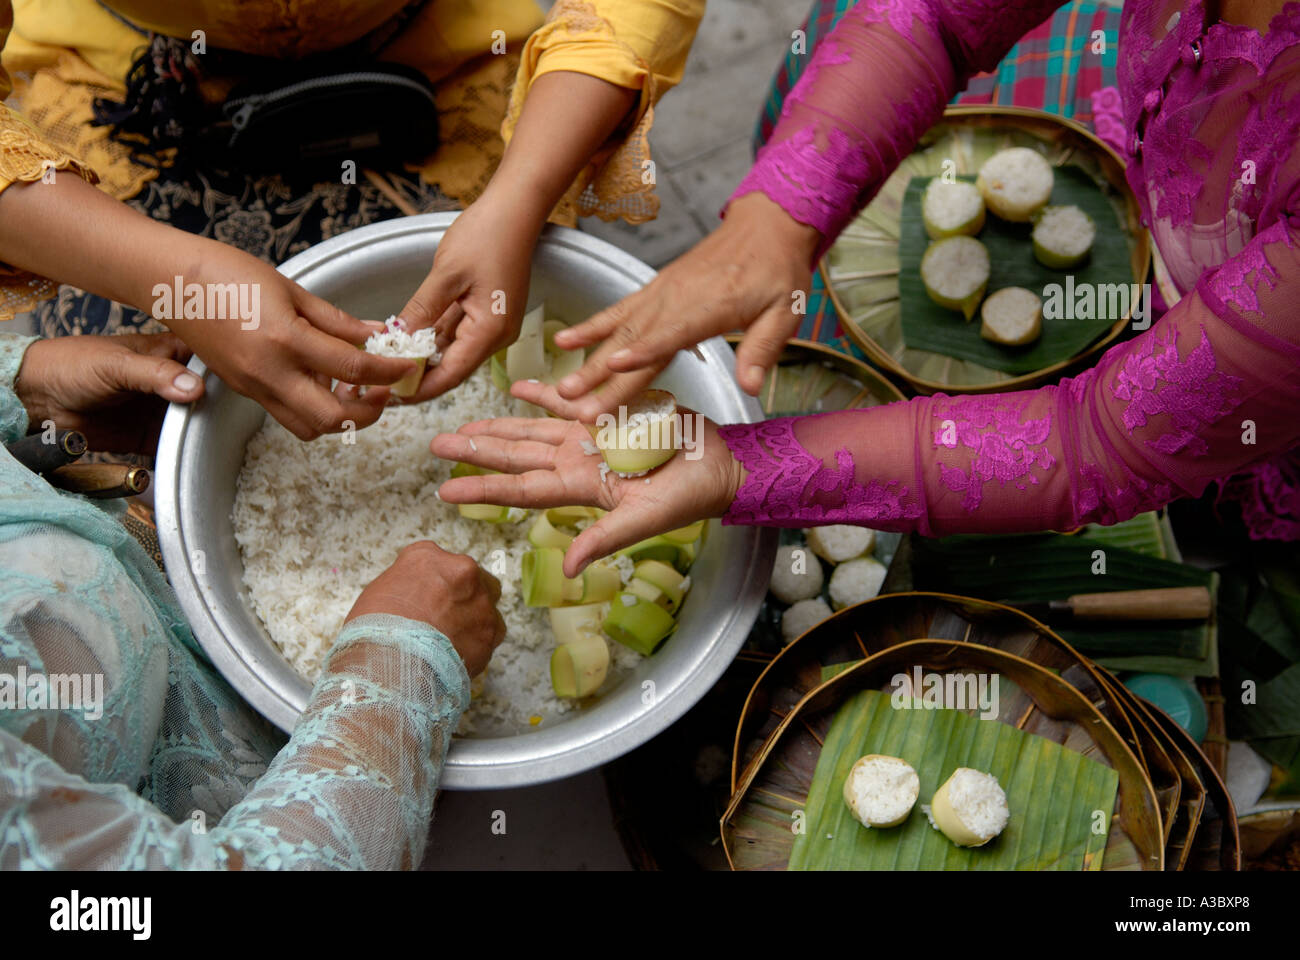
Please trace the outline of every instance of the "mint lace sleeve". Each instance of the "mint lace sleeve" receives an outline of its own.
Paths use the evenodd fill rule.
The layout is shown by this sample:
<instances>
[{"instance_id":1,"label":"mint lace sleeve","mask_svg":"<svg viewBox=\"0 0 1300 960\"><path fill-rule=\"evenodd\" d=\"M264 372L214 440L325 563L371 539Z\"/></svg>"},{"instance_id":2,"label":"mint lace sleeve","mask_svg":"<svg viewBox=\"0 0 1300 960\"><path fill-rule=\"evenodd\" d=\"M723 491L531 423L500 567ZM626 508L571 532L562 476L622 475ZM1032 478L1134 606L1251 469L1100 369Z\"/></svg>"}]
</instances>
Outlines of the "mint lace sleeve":
<instances>
[{"instance_id":1,"label":"mint lace sleeve","mask_svg":"<svg viewBox=\"0 0 1300 960\"><path fill-rule=\"evenodd\" d=\"M1253 238L1243 251L1203 277L1196 289L1142 335L1107 350L1096 367L1078 377L1030 391L953 398L940 394L870 409L723 427L720 434L749 473L723 522L788 526L847 523L934 535L1068 529L1087 522L1114 523L1182 496L1199 496L1209 483L1300 445L1300 313L1294 292L1300 288L1299 218L1293 213Z\"/></svg>"},{"instance_id":2,"label":"mint lace sleeve","mask_svg":"<svg viewBox=\"0 0 1300 960\"><path fill-rule=\"evenodd\" d=\"M26 350L36 338L11 334L0 334L0 443L10 443L24 435L28 427L28 416L12 390Z\"/></svg>"},{"instance_id":3,"label":"mint lace sleeve","mask_svg":"<svg viewBox=\"0 0 1300 960\"><path fill-rule=\"evenodd\" d=\"M947 103L973 72L993 67L1025 32L1045 20L1064 0L860 0L813 51L807 69L784 102L780 121L731 199L754 191L762 192L798 221L816 228L824 238L814 262L910 152L923 132L939 119Z\"/></svg>"},{"instance_id":4,"label":"mint lace sleeve","mask_svg":"<svg viewBox=\"0 0 1300 960\"><path fill-rule=\"evenodd\" d=\"M406 869L420 864L441 768L451 736L469 695L465 668L447 639L426 625L396 617L367 616L344 628L292 737L239 802L214 823L180 812L177 820L122 783L92 781L55 761L58 749L42 750L41 730L25 738L0 729L0 868L227 869ZM224 747L233 766L242 761L258 769L259 756L233 737ZM213 781L202 764L190 763L188 773L203 785ZM7 636L3 658L12 669L16 643ZM98 721L110 726L114 712L111 708ZM88 755L83 766L99 767L99 759ZM127 728L122 734L137 737L142 732Z\"/></svg>"}]
</instances>

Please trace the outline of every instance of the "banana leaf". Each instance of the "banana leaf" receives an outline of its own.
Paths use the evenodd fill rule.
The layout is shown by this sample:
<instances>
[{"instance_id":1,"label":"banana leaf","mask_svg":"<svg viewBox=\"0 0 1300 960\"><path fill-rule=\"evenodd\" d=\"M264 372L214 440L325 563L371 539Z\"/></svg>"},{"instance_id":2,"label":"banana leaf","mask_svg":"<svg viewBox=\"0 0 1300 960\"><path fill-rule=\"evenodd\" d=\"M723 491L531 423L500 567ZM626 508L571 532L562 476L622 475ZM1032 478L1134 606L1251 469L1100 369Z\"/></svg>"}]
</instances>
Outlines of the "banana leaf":
<instances>
[{"instance_id":1,"label":"banana leaf","mask_svg":"<svg viewBox=\"0 0 1300 960\"><path fill-rule=\"evenodd\" d=\"M1084 538L1050 534L1018 536L959 536L939 540L913 538L913 579L916 587L1014 603L1059 600L1079 593L1195 585L1214 586L1215 574L1117 547L1105 545L1105 575L1093 575L1094 551L1100 547ZM1053 624L1053 629L1075 648L1115 669L1149 669L1195 675L1212 675L1216 669L1213 625L1156 622L1135 627L1130 622L1092 623L1082 627Z\"/></svg>"},{"instance_id":2,"label":"banana leaf","mask_svg":"<svg viewBox=\"0 0 1300 960\"><path fill-rule=\"evenodd\" d=\"M920 262L930 242L921 217L921 198L933 177L913 177L905 189L899 241L899 291L903 340L907 347L965 360L993 370L1020 375L1068 361L1108 332L1125 314L1121 311L1114 314L1103 308L1080 311L1093 316L1075 316L1074 303L1068 304L1065 316L1043 317L1041 337L1029 345L1013 347L991 343L980 335L979 314L971 321L935 303L925 291L920 274ZM1105 285L1122 285L1126 291L1121 303L1128 305L1132 276L1127 245L1114 239L1122 235L1122 224L1115 209L1090 176L1075 167L1057 167L1051 204L1079 206L1097 225L1097 239L1087 261L1065 272L1043 266L1033 255L1030 223L1010 223L990 213L977 239L987 247L992 263L987 294L1006 287L1023 287L1048 300L1046 290L1053 284L1065 291L1067 274L1074 278L1070 290L1101 289ZM974 175L957 178L974 183Z\"/></svg>"},{"instance_id":3,"label":"banana leaf","mask_svg":"<svg viewBox=\"0 0 1300 960\"><path fill-rule=\"evenodd\" d=\"M1265 542L1254 545L1261 574L1277 607L1278 614L1287 626L1291 641L1287 646L1286 651L1294 661L1300 661L1300 544L1289 542Z\"/></svg>"},{"instance_id":4,"label":"banana leaf","mask_svg":"<svg viewBox=\"0 0 1300 960\"><path fill-rule=\"evenodd\" d=\"M1089 524L1078 530L1077 536L1102 545L1118 547L1161 559L1182 562L1167 516L1162 516L1152 510L1113 525Z\"/></svg>"},{"instance_id":5,"label":"banana leaf","mask_svg":"<svg viewBox=\"0 0 1300 960\"><path fill-rule=\"evenodd\" d=\"M889 646L812 689L795 704L745 769L721 823L725 851L734 869L863 868L894 869L1163 869L1163 840L1156 798L1145 769L1084 694L1042 667L995 649L959 641L919 640ZM917 768L923 803L957 766L968 765L994 772L1007 790L1012 819L1001 836L980 849L958 849L933 829L919 809L898 829L866 831L851 820L840 822L842 779L854 760L867 751L900 754ZM982 673L1000 678L997 718L979 719L955 709L893 709L890 693L895 675L918 667L932 672ZM1098 810L1111 813L1104 838L1093 833Z\"/></svg>"},{"instance_id":6,"label":"banana leaf","mask_svg":"<svg viewBox=\"0 0 1300 960\"><path fill-rule=\"evenodd\" d=\"M795 839L789 870L829 869L946 869L1063 870L1100 869L1106 840L1092 831L1093 810L1112 811L1119 780L1114 770L1050 741L1024 733L1007 724L975 718L955 710L894 710L889 695L869 689L855 695L840 709L827 735L808 797L806 830ZM1013 816L1001 836L979 848L958 848L932 827L919 808L897 829L864 829L855 821L842 798L843 784L854 761L868 752L898 756L912 764L921 780L921 798L929 798L957 767L970 767L992 773L1004 787Z\"/></svg>"},{"instance_id":7,"label":"banana leaf","mask_svg":"<svg viewBox=\"0 0 1300 960\"><path fill-rule=\"evenodd\" d=\"M1300 663L1284 671L1269 681L1255 684L1253 692L1254 702L1232 712L1233 723L1229 732L1234 738L1247 739L1287 737L1300 736ZM1230 689L1243 691L1243 681L1251 679L1245 672L1235 672L1231 666L1225 665L1225 679Z\"/></svg>"},{"instance_id":8,"label":"banana leaf","mask_svg":"<svg viewBox=\"0 0 1300 960\"><path fill-rule=\"evenodd\" d=\"M1250 741L1251 747L1257 752L1275 765L1273 780L1266 793L1269 798L1286 799L1300 797L1300 737L1257 738Z\"/></svg>"}]
</instances>

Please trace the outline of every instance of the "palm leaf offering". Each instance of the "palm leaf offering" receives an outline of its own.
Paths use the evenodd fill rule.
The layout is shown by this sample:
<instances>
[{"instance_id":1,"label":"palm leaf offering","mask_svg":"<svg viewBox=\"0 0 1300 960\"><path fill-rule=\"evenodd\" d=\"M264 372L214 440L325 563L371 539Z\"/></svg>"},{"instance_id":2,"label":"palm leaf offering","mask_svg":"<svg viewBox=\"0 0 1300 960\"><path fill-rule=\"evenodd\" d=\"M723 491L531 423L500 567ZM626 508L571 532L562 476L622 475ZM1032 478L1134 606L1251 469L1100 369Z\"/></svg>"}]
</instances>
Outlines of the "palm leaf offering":
<instances>
[{"instance_id":1,"label":"palm leaf offering","mask_svg":"<svg viewBox=\"0 0 1300 960\"><path fill-rule=\"evenodd\" d=\"M1045 308L1041 336L1030 345L1013 347L992 343L981 336L978 314L971 322L934 302L926 292L920 277L920 261L931 242L921 218L921 197L934 177L913 177L905 188L899 240L899 293L903 341L908 349L926 351L976 363L988 369L1020 375L1069 361L1106 333L1125 313L1109 313L1110 303L1074 315L1073 303L1065 316L1049 316ZM1023 287L1048 300L1045 290L1057 284L1063 304L1068 275L1072 277L1068 290L1081 290L1086 284L1094 290L1131 282L1128 246L1108 241L1123 234L1121 216L1090 176L1078 168L1069 166L1056 169L1051 205L1077 205L1097 224L1098 239L1087 261L1066 271L1045 267L1034 256L1030 236L1032 223L1011 223L990 214L977 238L987 248L992 262L987 294L1006 287ZM959 177L973 183L974 175ZM1128 290L1122 302L1128 304Z\"/></svg>"},{"instance_id":2,"label":"palm leaf offering","mask_svg":"<svg viewBox=\"0 0 1300 960\"><path fill-rule=\"evenodd\" d=\"M894 710L889 694L867 689L851 696L836 714L825 740L808 797L806 830L795 838L788 869L978 869L1061 870L1100 869L1106 837L1093 832L1093 810L1103 810L1108 821L1119 781L1114 770L1043 738L1024 733L1007 724L975 718L956 710ZM866 754L897 756L913 765L920 779L921 798L930 797L957 766L993 773L1004 787L1013 815L1003 833L984 847L957 848L916 809L900 828L864 830L852 816L842 797L844 781L854 761Z\"/></svg>"},{"instance_id":3,"label":"palm leaf offering","mask_svg":"<svg viewBox=\"0 0 1300 960\"><path fill-rule=\"evenodd\" d=\"M913 582L916 587L1015 603L1061 600L1079 593L1199 585L1214 589L1216 574L1115 546L1104 546L1104 574L1098 572L1097 545L1084 537L1047 534L1017 536L960 536L935 540L914 538ZM1058 634L1075 648L1114 669L1149 670L1187 675L1213 675L1217 670L1214 623L1153 621L1136 625L1118 620L1058 627Z\"/></svg>"},{"instance_id":4,"label":"palm leaf offering","mask_svg":"<svg viewBox=\"0 0 1300 960\"><path fill-rule=\"evenodd\" d=\"M1081 692L1051 671L999 650L958 641L916 640L890 646L812 688L793 705L747 765L722 821L723 846L736 869L1162 869L1163 839L1156 797L1142 764ZM955 768L964 765L995 774L1005 790L1011 814L1005 831L981 848L958 848L933 829L920 808ZM912 764L921 782L919 805L899 827L867 830L849 815L840 791L850 765L866 752L898 756ZM895 676L920 669L929 674L999 677L997 718L979 718L962 709L894 709ZM843 632L845 612L828 622L824 632ZM893 595L859 607L904 599Z\"/></svg>"},{"instance_id":5,"label":"palm leaf offering","mask_svg":"<svg viewBox=\"0 0 1300 960\"><path fill-rule=\"evenodd\" d=\"M919 391L975 392L1016 387L1042 381L1066 364L1098 352L1120 335L1125 321L1112 319L1085 333L1071 321L1052 331L1046 320L1043 339L1035 347L1009 348L988 344L979 337L977 322L966 324L959 315L946 312L929 330L944 337L934 342L919 342L912 314L914 306L929 311L932 306L918 280L910 291L920 253L908 265L910 229L918 228L908 203L909 183L941 175L974 176L989 157L1007 147L1028 146L1042 153L1055 169L1059 196L1092 212L1099 228L1091 262L1079 270L1095 272L1109 283L1143 283L1148 273L1152 253L1136 200L1125 180L1122 162L1086 129L1066 119L1035 110L982 107L950 107L943 120L924 136L917 150L904 160L867 208L847 227L819 266L846 333L887 373L900 375ZM1020 242L1015 233L1028 229L1000 223L990 214L980 238L996 236L993 291L1000 276L1020 263L1028 270L1045 270L1034 260L1027 238ZM1020 283L1039 293L1045 282L1063 282L1064 273L1047 271L1055 280L1025 274L1037 284ZM950 337L981 354L951 350Z\"/></svg>"}]
</instances>

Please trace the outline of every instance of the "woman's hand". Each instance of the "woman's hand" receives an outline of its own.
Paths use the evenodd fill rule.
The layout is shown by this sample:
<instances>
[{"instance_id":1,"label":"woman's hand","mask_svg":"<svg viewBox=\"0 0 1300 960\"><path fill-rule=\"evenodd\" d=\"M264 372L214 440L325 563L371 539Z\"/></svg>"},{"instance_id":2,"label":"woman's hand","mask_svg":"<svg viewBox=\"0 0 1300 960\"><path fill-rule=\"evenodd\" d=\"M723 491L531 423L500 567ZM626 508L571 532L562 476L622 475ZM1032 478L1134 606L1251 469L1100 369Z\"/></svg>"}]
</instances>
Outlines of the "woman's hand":
<instances>
[{"instance_id":1,"label":"woman's hand","mask_svg":"<svg viewBox=\"0 0 1300 960\"><path fill-rule=\"evenodd\" d=\"M623 478L611 472L602 475L603 457L585 452L593 446L588 428L572 419L505 418L469 423L453 434L441 434L432 439L431 450L436 456L494 470L501 473L451 479L439 487L440 498L451 503L483 503L530 508L579 505L601 507L609 512L577 536L565 554L564 574L573 578L594 560L656 534L725 513L743 480L744 470L732 456L711 420L684 410L681 436L691 440L693 449L681 449L668 462L645 477ZM575 416L575 405L560 398L553 387L521 380L512 386L512 395L539 405L564 418Z\"/></svg>"},{"instance_id":2,"label":"woman's hand","mask_svg":"<svg viewBox=\"0 0 1300 960\"><path fill-rule=\"evenodd\" d=\"M558 383L559 396L577 401L580 418L590 422L601 411L613 409L646 388L677 352L708 338L740 328L747 331L736 352L737 380L750 395L757 395L765 375L799 325L811 278L810 264L821 237L816 230L795 221L765 195L752 192L733 201L722 224L696 246L661 271L650 284L584 322L556 335L556 344L566 350L601 343L580 370ZM598 396L592 392L604 384Z\"/></svg>"},{"instance_id":3,"label":"woman's hand","mask_svg":"<svg viewBox=\"0 0 1300 960\"><path fill-rule=\"evenodd\" d=\"M302 440L344 428L349 420L357 429L374 422L381 415L386 389L369 398L330 394L331 378L350 384L393 384L412 369L412 361L368 355L358 348L374 329L309 293L255 257L210 239L198 237L150 219L75 176L59 176L53 184L22 183L0 193L0 260L135 307L162 321L234 389L258 402ZM185 309L194 283L202 293L203 307L187 318ZM177 279L182 285L181 303L171 303ZM240 317L240 293L253 315Z\"/></svg>"},{"instance_id":4,"label":"woman's hand","mask_svg":"<svg viewBox=\"0 0 1300 960\"><path fill-rule=\"evenodd\" d=\"M495 351L515 341L526 308L533 250L548 216L578 175L631 112L640 93L582 73L558 70L537 77L529 88L524 106L499 166L484 194L456 219L439 244L430 274L400 314L414 330L436 325L444 355L440 364L429 370L410 402L424 401L458 385Z\"/></svg>"},{"instance_id":5,"label":"woman's hand","mask_svg":"<svg viewBox=\"0 0 1300 960\"><path fill-rule=\"evenodd\" d=\"M405 547L391 566L364 589L345 619L345 623L364 615L376 613L394 615L427 623L447 637L463 659L471 677L486 668L493 651L506 635L505 623L496 606L501 594L500 582L466 555L449 553L430 541L419 541Z\"/></svg>"},{"instance_id":6,"label":"woman's hand","mask_svg":"<svg viewBox=\"0 0 1300 960\"><path fill-rule=\"evenodd\" d=\"M100 452L154 454L167 402L189 403L203 394L203 382L183 366L191 352L179 338L170 334L153 335L129 334L114 336L79 336L37 340L26 349L13 389L27 411L32 430L39 430L46 421L52 421L58 429L74 429L85 435L90 449Z\"/></svg>"},{"instance_id":7,"label":"woman's hand","mask_svg":"<svg viewBox=\"0 0 1300 960\"><path fill-rule=\"evenodd\" d=\"M444 356L439 364L429 368L418 389L406 402L422 402L457 386L495 352L516 340L527 304L532 254L545 218L545 212L529 211L525 205L508 201L506 191L489 190L458 217L440 240L430 273L400 314L412 330L434 326L439 332L438 342Z\"/></svg>"},{"instance_id":8,"label":"woman's hand","mask_svg":"<svg viewBox=\"0 0 1300 960\"><path fill-rule=\"evenodd\" d=\"M204 241L184 282L194 280L210 289L233 283L257 290L257 316L247 321L237 315L226 319L177 317L165 320L207 365L235 390L257 401L298 438L307 440L352 426L358 430L375 422L381 415L388 390L362 396L343 388L331 393L331 379L343 385L389 385L412 370L411 360L374 356L359 348L379 325L362 322L306 290L253 256L216 242Z\"/></svg>"}]
</instances>

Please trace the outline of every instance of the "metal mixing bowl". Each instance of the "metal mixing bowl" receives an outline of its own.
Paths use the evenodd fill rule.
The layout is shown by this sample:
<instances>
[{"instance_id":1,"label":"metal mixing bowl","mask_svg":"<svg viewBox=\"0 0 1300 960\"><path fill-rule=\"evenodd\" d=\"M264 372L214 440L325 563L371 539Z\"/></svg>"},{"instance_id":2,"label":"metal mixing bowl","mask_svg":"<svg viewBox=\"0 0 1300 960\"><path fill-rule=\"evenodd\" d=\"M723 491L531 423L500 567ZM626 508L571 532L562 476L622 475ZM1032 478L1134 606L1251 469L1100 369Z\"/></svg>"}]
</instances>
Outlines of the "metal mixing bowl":
<instances>
[{"instance_id":1,"label":"metal mixing bowl","mask_svg":"<svg viewBox=\"0 0 1300 960\"><path fill-rule=\"evenodd\" d=\"M691 574L693 587L682 609L677 633L611 692L546 729L510 737L456 739L451 748L442 783L456 789L502 788L542 782L576 774L621 756L664 730L699 700L725 671L753 625L769 582L778 531L722 525L714 520ZM159 535L168 573L197 639L226 679L260 712L279 727L290 731L310 695L310 686L277 651L249 603L231 517L236 483L247 443L265 420L262 408L228 388L195 358L190 368L205 378L207 394L192 406L172 405L165 419L157 459L156 506ZM436 245L456 214L430 214L364 227L318 245L283 264L281 272L356 316L378 320L399 311L427 273ZM530 304L543 300L559 315L576 322L640 288L654 276L654 270L608 243L574 230L549 227L542 236L533 263ZM677 395L680 402L720 422L752 422L762 418L760 407L735 384L733 352L720 337L700 345L704 360L681 353L656 382Z\"/></svg>"}]
</instances>

